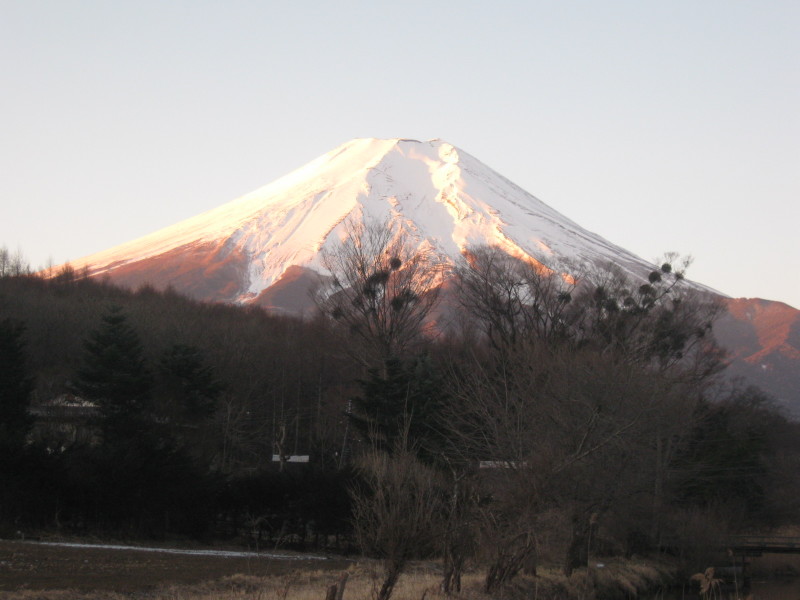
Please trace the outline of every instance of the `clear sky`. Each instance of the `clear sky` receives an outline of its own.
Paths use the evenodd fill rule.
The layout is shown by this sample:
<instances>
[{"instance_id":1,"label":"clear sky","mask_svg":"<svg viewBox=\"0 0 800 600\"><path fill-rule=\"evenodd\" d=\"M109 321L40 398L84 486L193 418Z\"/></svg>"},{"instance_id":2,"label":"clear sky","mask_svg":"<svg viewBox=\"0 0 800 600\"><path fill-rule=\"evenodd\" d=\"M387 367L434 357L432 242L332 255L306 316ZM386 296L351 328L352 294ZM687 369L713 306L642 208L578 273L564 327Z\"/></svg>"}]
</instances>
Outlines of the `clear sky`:
<instances>
[{"instance_id":1,"label":"clear sky","mask_svg":"<svg viewBox=\"0 0 800 600\"><path fill-rule=\"evenodd\" d=\"M584 227L649 260L673 250L696 258L688 276L730 295L776 299L800 308L800 5L799 0L583 0L347 2L224 0L0 0L0 246L22 251L33 267L73 260L135 238L214 207L265 184L355 137L443 139L471 154Z\"/></svg>"}]
</instances>

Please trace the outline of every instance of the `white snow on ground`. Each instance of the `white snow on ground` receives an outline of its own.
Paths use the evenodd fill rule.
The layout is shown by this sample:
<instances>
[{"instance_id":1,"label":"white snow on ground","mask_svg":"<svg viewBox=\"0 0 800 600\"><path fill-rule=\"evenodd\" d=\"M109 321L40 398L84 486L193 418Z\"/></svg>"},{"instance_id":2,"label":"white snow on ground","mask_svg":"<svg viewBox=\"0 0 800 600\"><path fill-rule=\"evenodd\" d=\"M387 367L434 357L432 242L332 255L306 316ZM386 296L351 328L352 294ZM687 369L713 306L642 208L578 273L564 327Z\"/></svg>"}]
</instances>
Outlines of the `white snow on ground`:
<instances>
[{"instance_id":1,"label":"white snow on ground","mask_svg":"<svg viewBox=\"0 0 800 600\"><path fill-rule=\"evenodd\" d=\"M91 549L118 550L165 553L170 554L205 556L228 558L247 558L252 557L282 560L328 560L327 556L303 554L284 554L272 552L233 551L225 550L201 550L170 548L147 547L107 544L95 544L60 542L23 541L19 543L49 546Z\"/></svg>"},{"instance_id":2,"label":"white snow on ground","mask_svg":"<svg viewBox=\"0 0 800 600\"><path fill-rule=\"evenodd\" d=\"M410 232L418 244L429 243L452 263L458 261L468 246L497 245L517 256L525 255L547 261L548 257L582 261L616 262L620 267L643 273L649 263L577 225L473 157L442 140L356 139L343 145L270 184L212 210L129 243L87 257L72 265L78 268L88 265L98 274L113 270L115 266L149 258L186 245L209 242L236 250L249 257L249 288L241 299L252 298L278 280L288 267L296 265L323 271L318 250L336 245L342 237L342 221L347 218L381 222L388 221Z\"/></svg>"}]
</instances>

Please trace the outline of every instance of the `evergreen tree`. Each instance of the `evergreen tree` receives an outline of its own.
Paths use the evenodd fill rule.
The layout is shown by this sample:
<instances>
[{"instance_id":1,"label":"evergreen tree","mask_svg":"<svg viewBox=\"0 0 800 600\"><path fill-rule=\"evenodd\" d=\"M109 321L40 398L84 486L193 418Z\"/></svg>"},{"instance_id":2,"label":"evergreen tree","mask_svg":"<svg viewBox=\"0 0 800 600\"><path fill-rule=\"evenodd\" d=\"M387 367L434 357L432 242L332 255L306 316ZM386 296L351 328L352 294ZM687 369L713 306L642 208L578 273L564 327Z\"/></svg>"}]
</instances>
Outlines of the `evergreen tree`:
<instances>
[{"instance_id":1,"label":"evergreen tree","mask_svg":"<svg viewBox=\"0 0 800 600\"><path fill-rule=\"evenodd\" d=\"M769 484L771 465L775 463L779 452L776 433L786 420L774 406L772 399L756 388L750 387L744 390L735 392L730 398L718 403L703 403L698 410L698 420L685 449L675 459L673 466L676 472L673 483L678 498L684 502L690 502L700 506L740 506L748 516L758 515L765 505Z\"/></svg>"},{"instance_id":2,"label":"evergreen tree","mask_svg":"<svg viewBox=\"0 0 800 600\"><path fill-rule=\"evenodd\" d=\"M355 428L376 447L390 452L399 448L412 449L422 456L430 455L437 444L438 436L436 428L438 412L445 394L442 381L428 357L419 357L408 361L392 358L385 361L383 369L370 369L368 379L360 381L362 395L353 399L352 410L350 417Z\"/></svg>"},{"instance_id":3,"label":"evergreen tree","mask_svg":"<svg viewBox=\"0 0 800 600\"><path fill-rule=\"evenodd\" d=\"M154 381L146 363L140 339L119 307L114 307L103 318L103 324L86 340L84 364L74 386L76 393L97 403L100 409L103 443L94 457L95 480L99 486L92 492L100 514L112 527L125 528L137 535L153 535L172 530L196 534L203 529L209 504L200 500L211 498L209 486L212 482L205 475L205 469L182 447L165 415L157 413L154 401ZM180 385L191 402L200 402L203 396L196 388L210 389L210 380L197 374L207 374L198 359L193 359L190 351L177 351L177 356L184 355L183 360L167 360L184 379L196 381Z\"/></svg>"},{"instance_id":4,"label":"evergreen tree","mask_svg":"<svg viewBox=\"0 0 800 600\"><path fill-rule=\"evenodd\" d=\"M120 307L114 306L104 317L102 326L90 335L85 343L84 367L78 372L74 388L77 394L98 404L101 413L103 431L107 440L118 436L127 437L139 434L147 428L150 417L152 384L151 374L147 367L138 335L128 322Z\"/></svg>"},{"instance_id":5,"label":"evergreen tree","mask_svg":"<svg viewBox=\"0 0 800 600\"><path fill-rule=\"evenodd\" d=\"M199 348L183 344L175 344L164 353L158 365L159 385L159 393L162 397L162 409L170 420L191 423L201 421L212 415L223 387L216 377L214 369L206 363L204 356Z\"/></svg>"},{"instance_id":6,"label":"evergreen tree","mask_svg":"<svg viewBox=\"0 0 800 600\"><path fill-rule=\"evenodd\" d=\"M25 364L24 345L22 339L24 327L10 319L0 320L0 445L22 446L33 421L28 411L30 395L33 389L32 379L28 377Z\"/></svg>"},{"instance_id":7,"label":"evergreen tree","mask_svg":"<svg viewBox=\"0 0 800 600\"><path fill-rule=\"evenodd\" d=\"M27 375L22 334L25 328L19 323L6 318L0 322L0 524L15 523L33 503L34 498L31 494L40 471L36 470L30 449L25 443L33 421L28 411L30 395L33 388L32 380ZM40 493L41 488L37 488L35 493Z\"/></svg>"},{"instance_id":8,"label":"evergreen tree","mask_svg":"<svg viewBox=\"0 0 800 600\"><path fill-rule=\"evenodd\" d=\"M157 380L155 388L155 414L162 429L163 436L169 438L172 444L208 466L218 449L211 418L215 411L223 386L216 376L215 370L208 364L200 348L176 343L164 353L157 367Z\"/></svg>"}]
</instances>

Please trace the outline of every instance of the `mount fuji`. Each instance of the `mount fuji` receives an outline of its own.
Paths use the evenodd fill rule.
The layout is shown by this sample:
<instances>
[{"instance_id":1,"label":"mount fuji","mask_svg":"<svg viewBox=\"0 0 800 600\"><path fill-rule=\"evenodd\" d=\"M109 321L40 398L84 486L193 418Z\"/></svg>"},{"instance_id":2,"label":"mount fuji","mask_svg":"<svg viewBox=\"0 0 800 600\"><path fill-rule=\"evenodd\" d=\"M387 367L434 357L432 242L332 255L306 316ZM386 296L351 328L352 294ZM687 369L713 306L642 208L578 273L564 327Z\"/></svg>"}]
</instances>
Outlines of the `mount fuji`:
<instances>
[{"instance_id":1,"label":"mount fuji","mask_svg":"<svg viewBox=\"0 0 800 600\"><path fill-rule=\"evenodd\" d=\"M356 139L344 144L270 184L209 211L146 236L73 262L73 267L132 289L147 283L158 289L169 288L198 300L259 305L274 311L301 314L313 308L309 292L327 273L320 258L323 251L333 251L346 235L345 221L386 223L403 231L412 244L434 251L447 262L455 265L472 246L497 245L513 256L545 262L564 260L593 264L613 263L634 275L646 275L654 265L576 224L467 153L442 140ZM780 303L754 299L733 300L698 283L689 284L721 297L729 309L716 328L718 337L732 354L731 371L749 378L780 399L800 406L800 311Z\"/></svg>"},{"instance_id":2,"label":"mount fuji","mask_svg":"<svg viewBox=\"0 0 800 600\"><path fill-rule=\"evenodd\" d=\"M638 274L652 271L652 265L571 221L462 150L438 139L424 142L405 139L356 139L339 147L269 185L205 213L126 244L83 258L72 266L88 269L92 276L107 276L117 283L133 287L146 282L159 288L168 285L197 299L238 303L253 303L295 312L298 306L276 306L272 287L298 278L303 270L326 274L320 259L321 250L333 250L345 235L343 221L387 223L404 231L412 244L429 247L451 264L457 262L471 246L497 245L511 255L542 260L565 258L593 263L613 263Z\"/></svg>"}]
</instances>

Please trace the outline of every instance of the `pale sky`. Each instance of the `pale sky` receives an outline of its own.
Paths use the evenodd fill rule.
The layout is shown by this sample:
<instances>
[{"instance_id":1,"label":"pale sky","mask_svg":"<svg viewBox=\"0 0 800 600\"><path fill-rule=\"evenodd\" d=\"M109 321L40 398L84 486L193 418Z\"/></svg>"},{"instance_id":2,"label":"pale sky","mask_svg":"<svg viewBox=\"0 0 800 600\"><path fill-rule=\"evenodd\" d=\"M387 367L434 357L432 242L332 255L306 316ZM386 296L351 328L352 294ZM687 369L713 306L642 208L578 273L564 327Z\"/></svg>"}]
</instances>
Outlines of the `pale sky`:
<instances>
[{"instance_id":1,"label":"pale sky","mask_svg":"<svg viewBox=\"0 0 800 600\"><path fill-rule=\"evenodd\" d=\"M620 0L336 2L110 0L0 0L0 246L21 251L34 267L78 259L191 217L268 183L354 137L443 139L466 151L574 221L648 260L672 250L695 257L689 276L730 296L779 299L800 309L800 5L797 0Z\"/></svg>"}]
</instances>

